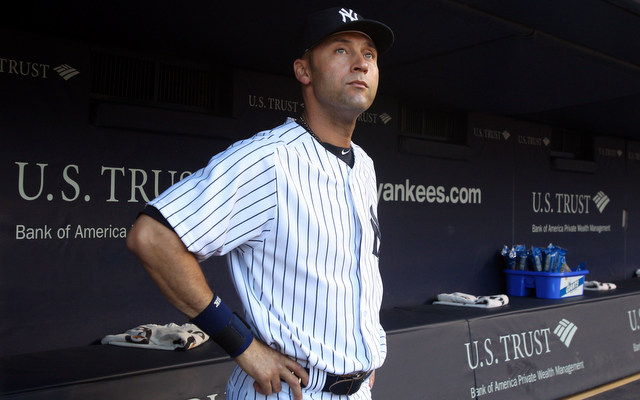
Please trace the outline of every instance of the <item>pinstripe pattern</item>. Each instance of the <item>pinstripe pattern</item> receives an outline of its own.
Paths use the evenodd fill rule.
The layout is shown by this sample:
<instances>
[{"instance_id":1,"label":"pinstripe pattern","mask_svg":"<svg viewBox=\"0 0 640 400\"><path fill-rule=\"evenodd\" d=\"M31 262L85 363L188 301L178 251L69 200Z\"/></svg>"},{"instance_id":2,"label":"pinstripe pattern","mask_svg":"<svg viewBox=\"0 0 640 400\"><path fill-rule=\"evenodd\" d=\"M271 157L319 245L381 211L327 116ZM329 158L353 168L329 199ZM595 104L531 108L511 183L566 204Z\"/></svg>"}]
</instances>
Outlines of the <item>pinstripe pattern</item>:
<instances>
[{"instance_id":1,"label":"pinstripe pattern","mask_svg":"<svg viewBox=\"0 0 640 400\"><path fill-rule=\"evenodd\" d=\"M355 163L352 169L326 150L292 119L285 124L237 143L214 157L206 167L170 188L151 203L165 216L190 251L200 259L215 255L227 255L233 281L244 306L247 320L253 325L259 338L277 350L296 359L313 372L309 390L319 390L324 382L323 371L342 375L357 371L368 371L380 367L386 355L386 339L378 318L382 297L382 284L378 269L377 193L373 163L360 147L354 144ZM238 385L253 392L252 384ZM248 378L239 371L235 380Z\"/></svg>"}]
</instances>

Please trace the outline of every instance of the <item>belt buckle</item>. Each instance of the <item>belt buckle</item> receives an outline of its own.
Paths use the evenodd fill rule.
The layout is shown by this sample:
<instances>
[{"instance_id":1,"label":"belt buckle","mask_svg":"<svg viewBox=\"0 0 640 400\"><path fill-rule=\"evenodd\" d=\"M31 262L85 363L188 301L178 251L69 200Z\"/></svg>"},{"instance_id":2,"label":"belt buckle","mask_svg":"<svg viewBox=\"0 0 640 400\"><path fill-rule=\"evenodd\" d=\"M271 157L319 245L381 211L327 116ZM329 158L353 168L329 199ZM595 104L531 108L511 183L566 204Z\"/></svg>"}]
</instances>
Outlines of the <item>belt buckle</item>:
<instances>
[{"instance_id":1,"label":"belt buckle","mask_svg":"<svg viewBox=\"0 0 640 400\"><path fill-rule=\"evenodd\" d=\"M329 391L334 394L339 395L351 395L355 393L359 390L361 385L371 373L365 372L359 372L354 374L341 377L334 383L329 387Z\"/></svg>"}]
</instances>

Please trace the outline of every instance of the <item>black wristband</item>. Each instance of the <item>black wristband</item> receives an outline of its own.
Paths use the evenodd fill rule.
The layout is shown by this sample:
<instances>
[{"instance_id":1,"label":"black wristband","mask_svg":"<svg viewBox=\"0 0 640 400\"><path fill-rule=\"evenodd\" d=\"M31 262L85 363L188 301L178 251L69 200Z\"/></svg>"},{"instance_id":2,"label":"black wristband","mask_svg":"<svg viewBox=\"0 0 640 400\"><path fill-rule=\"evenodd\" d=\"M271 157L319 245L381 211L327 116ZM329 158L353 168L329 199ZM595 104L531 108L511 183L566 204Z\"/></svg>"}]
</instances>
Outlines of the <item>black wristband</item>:
<instances>
[{"instance_id":1,"label":"black wristband","mask_svg":"<svg viewBox=\"0 0 640 400\"><path fill-rule=\"evenodd\" d=\"M237 314L231 312L218 296L215 296L211 303L197 316L190 320L197 326L206 333L228 353L233 358L237 357L247 349L253 340L253 335L248 324L241 319Z\"/></svg>"},{"instance_id":2,"label":"black wristband","mask_svg":"<svg viewBox=\"0 0 640 400\"><path fill-rule=\"evenodd\" d=\"M233 313L232 317L228 325L212 339L217 343L233 358L237 357L247 349L253 340L253 335L249 328L248 324L237 314Z\"/></svg>"}]
</instances>

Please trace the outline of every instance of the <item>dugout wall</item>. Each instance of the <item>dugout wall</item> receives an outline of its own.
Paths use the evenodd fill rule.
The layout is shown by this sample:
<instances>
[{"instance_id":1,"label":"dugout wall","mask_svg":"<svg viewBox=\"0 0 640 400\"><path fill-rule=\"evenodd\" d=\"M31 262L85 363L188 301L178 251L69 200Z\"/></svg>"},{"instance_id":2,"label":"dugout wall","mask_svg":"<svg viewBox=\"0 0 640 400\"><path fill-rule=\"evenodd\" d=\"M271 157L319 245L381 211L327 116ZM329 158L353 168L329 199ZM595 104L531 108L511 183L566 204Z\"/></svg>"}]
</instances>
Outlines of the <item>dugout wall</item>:
<instances>
[{"instance_id":1,"label":"dugout wall","mask_svg":"<svg viewBox=\"0 0 640 400\"><path fill-rule=\"evenodd\" d=\"M442 141L406 128L406 101L384 92L360 119L354 138L376 161L383 243L380 266L385 285L383 318L395 348L376 389L383 399L400 381L429 376L412 394L476 396L508 379L511 373L537 382L505 383L492 397L535 394L546 398L588 388L597 374L607 381L633 372L637 359L637 290L632 277L640 259L638 208L640 201L640 143L609 136L594 136L589 158L572 159L554 150L555 127L470 111L462 113L462 133L456 141ZM176 181L204 165L212 155L236 141L302 112L298 87L293 77L165 59L19 32L3 31L0 35L0 78L2 110L0 117L3 193L0 214L0 337L3 378L21 376L1 385L7 390L23 391L35 379L46 390L22 393L24 399L126 393L151 385L178 398L220 394L231 363L211 345L189 355L129 353L125 350L90 345L105 336L145 323L185 322L185 318L168 304L124 244L127 231L145 202ZM552 243L566 248L570 266L586 261L590 279L631 284L609 303L597 295L561 302L513 299L515 309L503 315L462 312L426 307L438 293L458 291L482 295L505 292L499 248L516 243L541 246ZM581 329L571 350L553 335L549 355L506 362L511 353L500 353L500 337L551 331L567 317ZM214 258L202 264L208 279L232 308L238 307L223 259ZM80 365L115 363L108 369L87 370L74 376L61 372L59 361L68 358ZM559 373L544 378L547 370L583 363L571 380ZM424 357L415 359L410 373L399 368L417 347ZM599 339L600 314L607 315L607 347ZM193 392L177 390L174 379L187 383ZM201 378L214 372L216 378L203 387ZM502 360L489 368L479 362ZM437 370L430 360L440 359Z\"/></svg>"},{"instance_id":2,"label":"dugout wall","mask_svg":"<svg viewBox=\"0 0 640 400\"><path fill-rule=\"evenodd\" d=\"M302 108L295 78L242 70L211 71L210 67L92 48L85 44L6 30L1 36L0 79L3 88L0 128L2 132L2 208L0 216L2 316L0 355L7 355L89 344L103 336L143 323L179 322L184 319L166 303L124 244L125 234L144 203L169 185L204 165L213 154L237 140L299 114ZM399 130L401 101L384 92L362 118L353 137L376 161L380 199L379 212L383 238L381 270L385 284L384 309L429 303L437 293L457 291L482 294L501 293L505 291L499 249L504 244L546 245L551 242L567 249L570 266L586 261L590 279L604 281L631 279L640 259L638 208L640 201L640 144L613 137L595 137L591 161L562 159L552 152L553 127L497 116L467 113L463 143L442 143ZM97 86L98 72L108 71L106 54L116 54L128 66L170 86L172 76L187 77L185 93L165 91L155 85L150 96L142 86L132 93L120 93L117 86L109 90ZM222 259L207 260L203 268L217 290L233 304L235 300ZM189 85L208 88L204 96L189 99ZM115 83L144 81L144 76L110 77Z\"/></svg>"}]
</instances>

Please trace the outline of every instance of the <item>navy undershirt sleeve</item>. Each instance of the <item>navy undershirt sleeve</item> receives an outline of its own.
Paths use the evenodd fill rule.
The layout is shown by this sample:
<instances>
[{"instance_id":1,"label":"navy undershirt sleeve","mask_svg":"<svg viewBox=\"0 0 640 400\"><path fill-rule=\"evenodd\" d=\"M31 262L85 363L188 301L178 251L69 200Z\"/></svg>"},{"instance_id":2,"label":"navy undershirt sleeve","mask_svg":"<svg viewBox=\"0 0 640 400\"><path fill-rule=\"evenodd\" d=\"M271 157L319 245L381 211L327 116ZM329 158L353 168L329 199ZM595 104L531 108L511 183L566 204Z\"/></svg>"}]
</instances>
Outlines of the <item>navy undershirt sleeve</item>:
<instances>
[{"instance_id":1,"label":"navy undershirt sleeve","mask_svg":"<svg viewBox=\"0 0 640 400\"><path fill-rule=\"evenodd\" d=\"M142 210L140 214L144 214L149 216L162 224L172 230L173 230L173 228L163 215L161 213L158 209L153 206L149 205L146 205L144 209Z\"/></svg>"}]
</instances>

